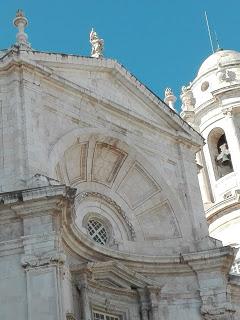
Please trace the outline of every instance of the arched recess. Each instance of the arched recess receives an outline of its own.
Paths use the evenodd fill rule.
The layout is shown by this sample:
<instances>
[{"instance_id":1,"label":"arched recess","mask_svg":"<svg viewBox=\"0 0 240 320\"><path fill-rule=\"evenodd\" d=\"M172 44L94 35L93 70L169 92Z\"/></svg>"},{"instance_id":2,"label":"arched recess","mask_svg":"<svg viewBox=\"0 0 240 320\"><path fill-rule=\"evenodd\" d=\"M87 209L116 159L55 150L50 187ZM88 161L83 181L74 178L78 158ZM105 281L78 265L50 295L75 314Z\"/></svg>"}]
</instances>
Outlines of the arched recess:
<instances>
[{"instance_id":1,"label":"arched recess","mask_svg":"<svg viewBox=\"0 0 240 320\"><path fill-rule=\"evenodd\" d=\"M207 138L209 151L211 158L212 166L215 177L216 181L217 180L232 172L233 172L233 170L230 153L228 149L228 145L225 133L223 129L219 127L217 127L213 129L209 132L208 139Z\"/></svg>"},{"instance_id":2,"label":"arched recess","mask_svg":"<svg viewBox=\"0 0 240 320\"><path fill-rule=\"evenodd\" d=\"M88 213L99 215L101 221L107 220L111 223L114 235L119 234L115 239L111 239L110 243L115 245L121 250L131 250L131 243L142 242L148 242L151 247L153 241L164 244L165 248L174 248L193 241L191 221L176 194L159 172L145 156L139 153L130 139L121 140L111 132L111 137L105 130L82 129L84 130L74 130L59 140L48 155L52 170L51 175L68 185L77 188L76 207L76 221L78 221L78 229L84 233L84 219ZM90 197L80 197L87 193ZM144 250L143 244L138 250ZM132 247L132 251L136 252L136 247ZM89 204L89 213L87 210Z\"/></svg>"}]
</instances>

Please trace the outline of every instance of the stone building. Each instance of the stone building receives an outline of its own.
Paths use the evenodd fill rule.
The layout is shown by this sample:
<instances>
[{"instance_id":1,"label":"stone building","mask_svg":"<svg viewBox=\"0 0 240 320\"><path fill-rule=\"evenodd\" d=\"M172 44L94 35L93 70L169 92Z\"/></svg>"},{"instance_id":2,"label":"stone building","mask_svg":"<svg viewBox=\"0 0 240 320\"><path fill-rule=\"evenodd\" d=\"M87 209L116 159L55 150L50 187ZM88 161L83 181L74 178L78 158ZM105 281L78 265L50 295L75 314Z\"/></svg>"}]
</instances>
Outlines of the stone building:
<instances>
[{"instance_id":1,"label":"stone building","mask_svg":"<svg viewBox=\"0 0 240 320\"><path fill-rule=\"evenodd\" d=\"M167 320L235 320L240 318L240 284L238 276L228 275L235 256L235 250L229 246L223 247L220 241L209 237L198 181L195 154L199 155L204 142L202 136L178 115L173 109L175 98L170 89L166 90L165 104L116 61L102 57L103 42L93 30L90 37L93 57L86 57L37 51L31 48L24 30L27 20L20 10L14 21L19 30L16 44L11 48L0 52L0 275L0 319L9 320L154 320L162 319ZM234 158L230 148L219 148L226 153L234 169ZM192 94L185 99L187 107L194 99ZM201 178L209 181L204 170ZM189 93L190 88L185 88L184 94ZM206 196L211 193L206 187Z\"/></svg>"}]
</instances>

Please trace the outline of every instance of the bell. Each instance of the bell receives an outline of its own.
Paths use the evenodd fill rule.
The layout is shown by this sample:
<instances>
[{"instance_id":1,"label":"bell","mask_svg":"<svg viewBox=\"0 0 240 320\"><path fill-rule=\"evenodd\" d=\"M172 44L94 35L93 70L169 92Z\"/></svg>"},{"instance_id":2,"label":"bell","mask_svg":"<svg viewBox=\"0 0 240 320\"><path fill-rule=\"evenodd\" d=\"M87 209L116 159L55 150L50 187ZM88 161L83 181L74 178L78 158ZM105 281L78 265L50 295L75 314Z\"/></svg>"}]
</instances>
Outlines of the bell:
<instances>
[{"instance_id":1,"label":"bell","mask_svg":"<svg viewBox=\"0 0 240 320\"><path fill-rule=\"evenodd\" d=\"M230 155L224 154L223 153L221 161L222 165L229 165L230 159Z\"/></svg>"}]
</instances>

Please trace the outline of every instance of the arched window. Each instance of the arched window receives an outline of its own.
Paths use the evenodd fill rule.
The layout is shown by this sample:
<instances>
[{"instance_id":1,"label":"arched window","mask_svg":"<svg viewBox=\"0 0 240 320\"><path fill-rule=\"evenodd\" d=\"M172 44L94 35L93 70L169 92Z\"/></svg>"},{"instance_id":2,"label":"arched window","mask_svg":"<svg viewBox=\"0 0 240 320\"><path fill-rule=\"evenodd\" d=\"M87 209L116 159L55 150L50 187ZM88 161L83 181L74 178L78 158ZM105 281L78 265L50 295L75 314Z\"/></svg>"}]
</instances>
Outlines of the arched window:
<instances>
[{"instance_id":1,"label":"arched window","mask_svg":"<svg viewBox=\"0 0 240 320\"><path fill-rule=\"evenodd\" d=\"M216 180L217 180L232 172L233 172L232 162L231 159L231 155L229 151L227 142L225 134L222 128L214 128L210 133L208 139L208 145L211 157L212 163L213 168Z\"/></svg>"},{"instance_id":2,"label":"arched window","mask_svg":"<svg viewBox=\"0 0 240 320\"><path fill-rule=\"evenodd\" d=\"M93 218L92 218L88 221L87 226L88 234L90 235L93 240L102 245L104 245L108 242L109 238L109 237L106 226L103 225L103 223Z\"/></svg>"}]
</instances>

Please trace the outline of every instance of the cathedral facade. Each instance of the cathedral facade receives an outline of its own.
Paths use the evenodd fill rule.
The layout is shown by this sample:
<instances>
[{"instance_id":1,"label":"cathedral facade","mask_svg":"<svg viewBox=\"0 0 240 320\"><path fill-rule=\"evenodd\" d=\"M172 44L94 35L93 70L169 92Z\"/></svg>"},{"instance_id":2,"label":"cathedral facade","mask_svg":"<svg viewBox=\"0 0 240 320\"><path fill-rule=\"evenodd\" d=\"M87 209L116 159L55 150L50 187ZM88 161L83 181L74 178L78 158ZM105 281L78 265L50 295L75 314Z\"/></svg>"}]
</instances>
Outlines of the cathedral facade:
<instances>
[{"instance_id":1,"label":"cathedral facade","mask_svg":"<svg viewBox=\"0 0 240 320\"><path fill-rule=\"evenodd\" d=\"M0 320L39 320L203 320L237 320L240 316L240 283L238 275L229 275L236 253L235 249L210 236L204 210L215 210L215 206L211 184L204 161L204 140L200 132L204 132L195 120L195 87L185 87L182 94L184 114L180 117L173 109L174 98L170 90L167 91L165 103L151 92L128 71L116 61L102 57L103 42L93 29L91 33L92 57L85 57L32 50L24 31L27 21L22 12L18 12L14 23L19 29L16 46L0 52L0 283ZM235 171L234 156L224 127L218 136L214 136L216 147L213 157L219 179L232 176ZM198 174L204 200L203 204L198 179ZM217 214L210 212L209 217L214 218ZM206 202L211 204L206 208Z\"/></svg>"}]
</instances>

